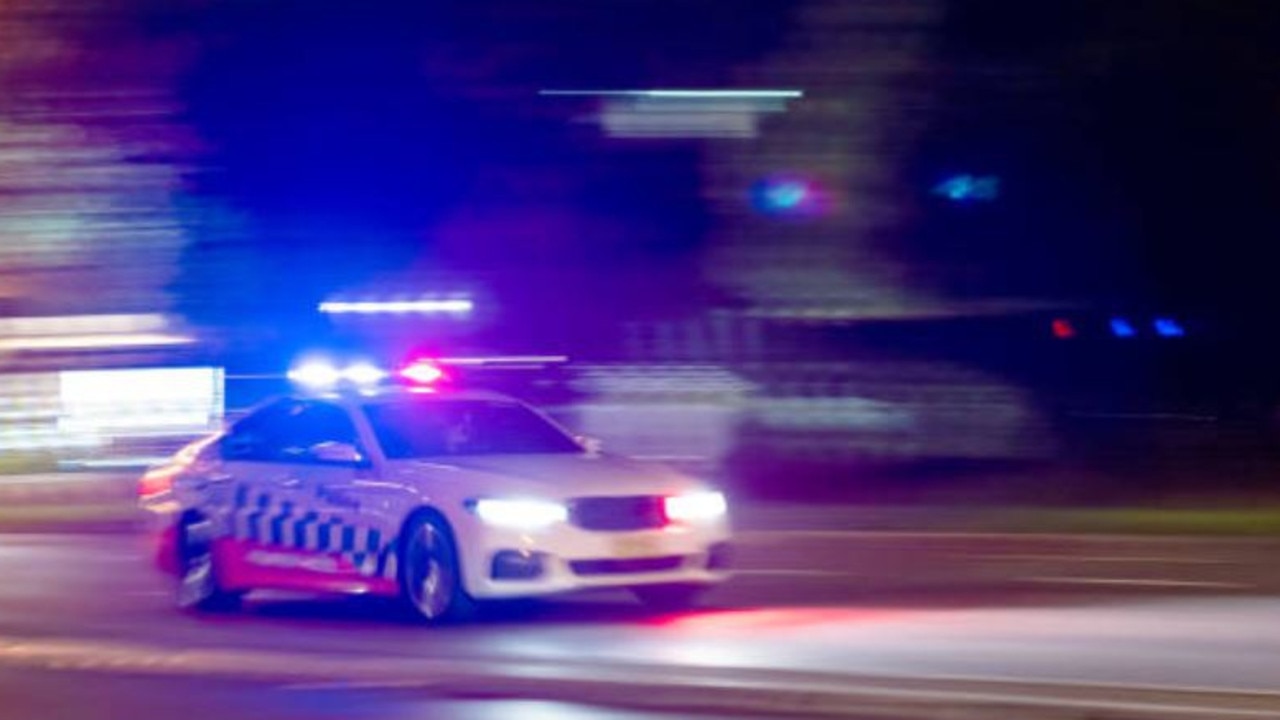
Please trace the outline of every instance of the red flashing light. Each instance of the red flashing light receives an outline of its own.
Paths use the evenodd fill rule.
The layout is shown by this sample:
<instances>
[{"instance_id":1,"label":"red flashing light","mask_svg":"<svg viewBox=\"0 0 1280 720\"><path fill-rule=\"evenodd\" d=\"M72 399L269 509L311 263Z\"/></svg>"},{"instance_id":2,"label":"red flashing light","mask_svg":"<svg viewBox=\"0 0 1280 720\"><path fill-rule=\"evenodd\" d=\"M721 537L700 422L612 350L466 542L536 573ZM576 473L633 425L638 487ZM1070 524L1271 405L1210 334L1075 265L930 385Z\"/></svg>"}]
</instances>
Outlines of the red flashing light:
<instances>
[{"instance_id":1,"label":"red flashing light","mask_svg":"<svg viewBox=\"0 0 1280 720\"><path fill-rule=\"evenodd\" d=\"M431 385L446 379L444 371L432 362L424 360L414 362L400 370L398 374L402 378L417 385Z\"/></svg>"},{"instance_id":2,"label":"red flashing light","mask_svg":"<svg viewBox=\"0 0 1280 720\"><path fill-rule=\"evenodd\" d=\"M1059 339L1070 339L1075 337L1077 333L1073 324L1068 320L1060 318L1053 320L1051 327L1053 335Z\"/></svg>"}]
</instances>

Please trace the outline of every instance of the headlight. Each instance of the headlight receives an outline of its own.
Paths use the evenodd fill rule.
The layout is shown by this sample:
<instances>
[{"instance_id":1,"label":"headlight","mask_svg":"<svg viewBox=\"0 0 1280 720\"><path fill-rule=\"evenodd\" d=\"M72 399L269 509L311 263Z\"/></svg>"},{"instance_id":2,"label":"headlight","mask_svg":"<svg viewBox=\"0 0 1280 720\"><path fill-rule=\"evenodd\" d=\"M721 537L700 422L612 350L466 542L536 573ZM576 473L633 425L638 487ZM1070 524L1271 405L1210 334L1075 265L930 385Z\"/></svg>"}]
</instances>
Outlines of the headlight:
<instances>
[{"instance_id":1,"label":"headlight","mask_svg":"<svg viewBox=\"0 0 1280 720\"><path fill-rule=\"evenodd\" d=\"M568 519L568 509L560 504L548 501L511 499L480 499L469 503L470 508L485 523L492 525L520 529L540 529Z\"/></svg>"},{"instance_id":2,"label":"headlight","mask_svg":"<svg viewBox=\"0 0 1280 720\"><path fill-rule=\"evenodd\" d=\"M667 518L671 521L683 522L712 520L724 515L727 511L727 504L724 495L719 492L700 492L668 497L664 501L664 510Z\"/></svg>"}]
</instances>

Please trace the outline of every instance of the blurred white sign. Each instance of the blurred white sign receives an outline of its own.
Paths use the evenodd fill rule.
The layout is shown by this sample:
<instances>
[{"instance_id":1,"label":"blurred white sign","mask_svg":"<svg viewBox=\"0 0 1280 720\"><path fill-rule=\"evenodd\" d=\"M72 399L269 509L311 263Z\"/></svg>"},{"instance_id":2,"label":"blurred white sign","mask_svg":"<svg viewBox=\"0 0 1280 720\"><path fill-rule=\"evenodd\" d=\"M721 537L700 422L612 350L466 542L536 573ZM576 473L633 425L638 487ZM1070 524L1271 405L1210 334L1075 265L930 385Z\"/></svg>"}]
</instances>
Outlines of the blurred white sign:
<instances>
[{"instance_id":1,"label":"blurred white sign","mask_svg":"<svg viewBox=\"0 0 1280 720\"><path fill-rule=\"evenodd\" d=\"M224 412L223 369L212 367L158 368L70 371L61 372L59 377L61 412L57 425L62 432L110 435L139 434L197 433L218 428Z\"/></svg>"}]
</instances>

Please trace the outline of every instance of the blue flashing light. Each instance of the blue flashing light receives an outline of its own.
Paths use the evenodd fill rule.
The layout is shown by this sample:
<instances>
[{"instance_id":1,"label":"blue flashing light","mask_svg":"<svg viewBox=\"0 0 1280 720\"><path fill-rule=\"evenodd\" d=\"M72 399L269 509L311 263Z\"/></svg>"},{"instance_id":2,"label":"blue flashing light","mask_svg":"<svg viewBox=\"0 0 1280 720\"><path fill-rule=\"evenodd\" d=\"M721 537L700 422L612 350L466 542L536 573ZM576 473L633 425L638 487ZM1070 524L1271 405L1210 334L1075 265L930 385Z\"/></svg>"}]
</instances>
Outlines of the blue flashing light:
<instances>
[{"instance_id":1,"label":"blue flashing light","mask_svg":"<svg viewBox=\"0 0 1280 720\"><path fill-rule=\"evenodd\" d=\"M1112 318L1110 322L1110 326L1113 334L1119 338L1131 338L1137 335L1135 328L1126 320L1122 318Z\"/></svg>"},{"instance_id":2,"label":"blue flashing light","mask_svg":"<svg viewBox=\"0 0 1280 720\"><path fill-rule=\"evenodd\" d=\"M1156 333L1162 337L1181 337L1185 335L1185 330L1177 321L1171 318L1162 317L1154 319L1154 326Z\"/></svg>"},{"instance_id":3,"label":"blue flashing light","mask_svg":"<svg viewBox=\"0 0 1280 720\"><path fill-rule=\"evenodd\" d=\"M309 361L288 371L288 379L298 384L313 388L327 388L337 384L342 376L341 372L331 364L323 361Z\"/></svg>"},{"instance_id":4,"label":"blue flashing light","mask_svg":"<svg viewBox=\"0 0 1280 720\"><path fill-rule=\"evenodd\" d=\"M359 387L373 387L388 377L387 372L369 363L359 362L343 368L323 359L313 359L304 362L289 370L287 374L288 379L294 383L313 390L328 390L347 383Z\"/></svg>"}]
</instances>

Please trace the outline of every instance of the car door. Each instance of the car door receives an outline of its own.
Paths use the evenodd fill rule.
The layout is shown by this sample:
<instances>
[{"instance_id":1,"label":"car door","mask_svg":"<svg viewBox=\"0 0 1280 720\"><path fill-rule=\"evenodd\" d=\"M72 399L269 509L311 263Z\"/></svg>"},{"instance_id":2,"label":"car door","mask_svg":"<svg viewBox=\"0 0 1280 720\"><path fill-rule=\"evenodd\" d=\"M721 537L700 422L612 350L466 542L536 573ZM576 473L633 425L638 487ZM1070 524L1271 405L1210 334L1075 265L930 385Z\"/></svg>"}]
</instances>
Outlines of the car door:
<instances>
[{"instance_id":1,"label":"car door","mask_svg":"<svg viewBox=\"0 0 1280 720\"><path fill-rule=\"evenodd\" d=\"M366 505L364 486L374 482L372 464L353 419L345 407L327 401L318 400L305 402L294 417L281 451L288 459L299 494L298 503L284 519L279 534L288 547L330 557L335 561L334 571L374 578L385 573L390 535Z\"/></svg>"},{"instance_id":2,"label":"car door","mask_svg":"<svg viewBox=\"0 0 1280 720\"><path fill-rule=\"evenodd\" d=\"M306 403L298 400L281 400L259 409L237 422L219 444L221 467L210 479L221 502L226 508L226 535L239 543L246 552L257 550L287 550L296 547L293 535L286 532L289 521L310 504L302 478L305 466L300 455L294 451L297 419L306 408Z\"/></svg>"}]
</instances>

